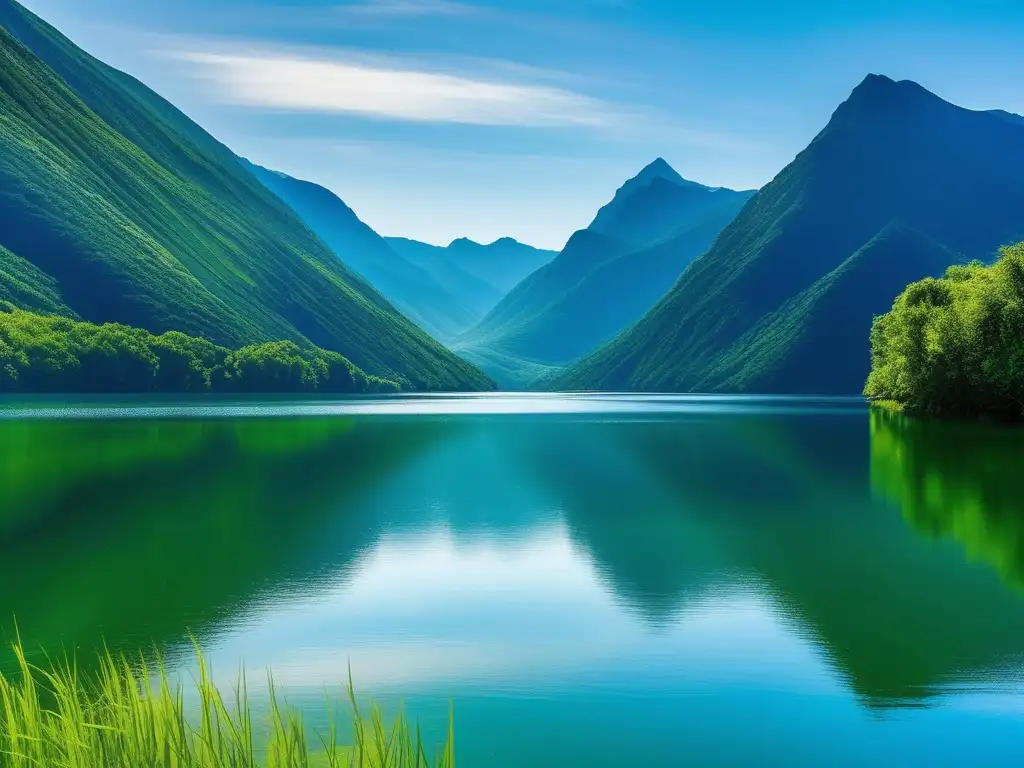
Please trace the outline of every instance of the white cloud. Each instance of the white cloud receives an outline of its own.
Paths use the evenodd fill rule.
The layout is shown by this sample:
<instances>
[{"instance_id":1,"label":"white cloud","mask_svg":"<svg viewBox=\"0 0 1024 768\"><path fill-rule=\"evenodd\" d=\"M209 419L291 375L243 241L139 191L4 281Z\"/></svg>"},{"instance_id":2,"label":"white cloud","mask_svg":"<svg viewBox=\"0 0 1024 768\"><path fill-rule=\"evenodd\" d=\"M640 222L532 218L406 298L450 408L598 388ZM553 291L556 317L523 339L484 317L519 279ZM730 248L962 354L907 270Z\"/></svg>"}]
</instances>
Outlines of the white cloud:
<instances>
[{"instance_id":1,"label":"white cloud","mask_svg":"<svg viewBox=\"0 0 1024 768\"><path fill-rule=\"evenodd\" d=\"M428 71L405 66L370 63L281 51L203 52L194 50L175 54L200 67L201 75L215 85L221 97L234 104L291 111L341 113L402 120L491 125L542 126L606 126L616 121L614 109L606 102L568 90L547 85L516 83Z\"/></svg>"},{"instance_id":2,"label":"white cloud","mask_svg":"<svg viewBox=\"0 0 1024 768\"><path fill-rule=\"evenodd\" d=\"M479 9L471 5L450 0L367 0L363 2L358 2L336 6L337 11L354 15L389 17L454 16L474 15Z\"/></svg>"}]
</instances>

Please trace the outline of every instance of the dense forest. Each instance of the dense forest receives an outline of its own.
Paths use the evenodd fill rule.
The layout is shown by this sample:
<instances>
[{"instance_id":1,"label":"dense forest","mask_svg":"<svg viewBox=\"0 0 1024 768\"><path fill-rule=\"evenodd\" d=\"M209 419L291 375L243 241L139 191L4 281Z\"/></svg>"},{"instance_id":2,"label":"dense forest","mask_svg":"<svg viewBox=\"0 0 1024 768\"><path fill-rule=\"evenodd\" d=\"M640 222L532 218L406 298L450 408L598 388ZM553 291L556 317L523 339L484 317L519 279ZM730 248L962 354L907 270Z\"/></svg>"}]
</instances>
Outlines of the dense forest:
<instances>
[{"instance_id":1,"label":"dense forest","mask_svg":"<svg viewBox=\"0 0 1024 768\"><path fill-rule=\"evenodd\" d=\"M1024 243L1002 249L1000 258L990 267L978 262L950 267L941 279L928 278L912 284L897 298L891 312L876 319L871 332L872 368L864 393L872 399L892 402L911 413L1020 420L1024 415Z\"/></svg>"},{"instance_id":2,"label":"dense forest","mask_svg":"<svg viewBox=\"0 0 1024 768\"><path fill-rule=\"evenodd\" d=\"M231 350L206 340L174 331L158 335L120 324L97 325L58 316L41 315L18 309L9 302L0 301L0 392L79 392L83 393L172 392L177 393L226 392L271 393L318 392L331 393L397 391L401 387L395 382L368 375L340 354L310 346L304 348L291 341L266 342Z\"/></svg>"}]
</instances>

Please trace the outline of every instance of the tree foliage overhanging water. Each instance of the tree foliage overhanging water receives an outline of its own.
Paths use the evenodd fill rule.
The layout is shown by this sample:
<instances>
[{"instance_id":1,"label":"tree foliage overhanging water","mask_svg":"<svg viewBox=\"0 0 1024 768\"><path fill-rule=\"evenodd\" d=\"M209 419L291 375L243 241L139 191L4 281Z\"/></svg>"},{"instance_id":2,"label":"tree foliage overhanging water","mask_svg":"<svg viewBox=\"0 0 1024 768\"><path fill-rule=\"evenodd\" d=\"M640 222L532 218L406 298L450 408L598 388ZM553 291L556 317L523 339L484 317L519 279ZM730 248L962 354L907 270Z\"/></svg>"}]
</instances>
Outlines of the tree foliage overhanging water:
<instances>
[{"instance_id":1,"label":"tree foliage overhanging water","mask_svg":"<svg viewBox=\"0 0 1024 768\"><path fill-rule=\"evenodd\" d=\"M975 262L950 268L942 279L927 278L912 284L897 298L891 312L876 319L871 333L872 369L864 393L875 399L893 401L911 412L955 416L979 416L1017 420L1024 416L1024 243L1002 249L1000 258L991 267Z\"/></svg>"}]
</instances>

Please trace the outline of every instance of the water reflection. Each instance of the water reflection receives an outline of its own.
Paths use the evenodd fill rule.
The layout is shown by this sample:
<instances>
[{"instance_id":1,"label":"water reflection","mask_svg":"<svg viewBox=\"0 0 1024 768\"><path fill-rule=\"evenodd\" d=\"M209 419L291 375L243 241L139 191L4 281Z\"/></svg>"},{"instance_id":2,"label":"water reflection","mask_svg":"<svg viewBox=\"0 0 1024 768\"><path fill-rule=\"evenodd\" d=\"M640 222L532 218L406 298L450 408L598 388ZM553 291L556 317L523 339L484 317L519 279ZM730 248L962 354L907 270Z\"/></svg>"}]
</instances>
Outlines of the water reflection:
<instances>
[{"instance_id":1,"label":"water reflection","mask_svg":"<svg viewBox=\"0 0 1024 768\"><path fill-rule=\"evenodd\" d=\"M324 681L340 680L350 659L360 685L432 703L443 720L449 695L458 698L481 755L533 727L541 744L569 743L585 752L594 728L616 728L617 716L642 720L653 760L665 749L705 744L731 730L740 712L776 712L775 730L714 754L723 761L753 759L766 747L800 751L805 736L785 718L817 717L823 735L867 727L858 712L926 703L944 707L953 691L1017 692L1024 641L1024 597L999 579L1020 579L1021 530L1012 471L1021 433L976 434L872 416L850 404L751 403L702 411L689 399L656 398L655 409L606 397L590 410L584 397L562 411L552 400L515 416L492 404L488 412L379 412L322 417L53 421L0 420L0 576L18 589L0 594L0 616L18 615L23 636L51 651L69 635L85 646L105 636L117 649L149 644L176 647L190 628L222 658L275 668L292 695L319 702ZM594 764L613 764L625 747L593 747ZM811 762L848 762L847 756L820 744ZM964 558L963 547L987 562L981 568Z\"/></svg>"},{"instance_id":2,"label":"water reflection","mask_svg":"<svg viewBox=\"0 0 1024 768\"><path fill-rule=\"evenodd\" d=\"M433 425L426 423L366 430L349 419L256 419L204 421L13 421L0 424L0 429L0 511L0 580L18 587L2 593L0 617L16 617L31 650L52 651L66 646L95 647L105 637L115 650L178 644L192 631L207 636L239 616L260 594L293 592L327 575L341 579L378 537L381 522L371 519L375 511L354 501L436 437ZM7 639L14 633L8 620L0 623Z\"/></svg>"},{"instance_id":3,"label":"water reflection","mask_svg":"<svg viewBox=\"0 0 1024 768\"><path fill-rule=\"evenodd\" d=\"M992 565L1011 585L1024 587L1024 475L1019 470L1020 459L1024 454L1024 430L986 425L915 420L899 415L877 412L871 415L872 483L880 493L898 503L906 519L916 530L933 537L951 537L962 544L969 558Z\"/></svg>"}]
</instances>

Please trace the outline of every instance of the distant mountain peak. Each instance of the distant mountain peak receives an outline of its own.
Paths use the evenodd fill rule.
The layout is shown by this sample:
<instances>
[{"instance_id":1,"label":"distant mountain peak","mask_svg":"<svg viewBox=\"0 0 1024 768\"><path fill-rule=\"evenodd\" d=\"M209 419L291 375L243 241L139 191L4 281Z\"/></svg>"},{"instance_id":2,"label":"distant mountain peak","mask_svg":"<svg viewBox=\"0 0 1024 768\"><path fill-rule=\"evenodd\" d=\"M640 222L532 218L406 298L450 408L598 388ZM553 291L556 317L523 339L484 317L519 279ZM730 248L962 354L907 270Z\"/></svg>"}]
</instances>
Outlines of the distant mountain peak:
<instances>
[{"instance_id":1,"label":"distant mountain peak","mask_svg":"<svg viewBox=\"0 0 1024 768\"><path fill-rule=\"evenodd\" d=\"M865 77L857 87L857 89L877 89L890 88L899 84L895 80L883 74L869 73Z\"/></svg>"},{"instance_id":2,"label":"distant mountain peak","mask_svg":"<svg viewBox=\"0 0 1024 768\"><path fill-rule=\"evenodd\" d=\"M944 100L914 81L908 80L897 81L884 75L869 74L851 93L844 105L872 111L889 110L901 106L918 106L926 104L946 104Z\"/></svg>"},{"instance_id":3,"label":"distant mountain peak","mask_svg":"<svg viewBox=\"0 0 1024 768\"><path fill-rule=\"evenodd\" d=\"M662 157L657 157L637 174L625 182L616 192L614 199L620 200L639 190L656 183L670 183L680 187L699 189L709 189L704 185L685 179Z\"/></svg>"},{"instance_id":4,"label":"distant mountain peak","mask_svg":"<svg viewBox=\"0 0 1024 768\"><path fill-rule=\"evenodd\" d=\"M469 248L476 249L496 248L497 249L513 247L525 248L536 250L532 247L521 242L512 237L505 236L497 239L489 243L484 243L476 241L466 237L461 237L454 240L447 246L456 250Z\"/></svg>"},{"instance_id":5,"label":"distant mountain peak","mask_svg":"<svg viewBox=\"0 0 1024 768\"><path fill-rule=\"evenodd\" d=\"M674 180L683 180L681 176L675 170L665 159L660 156L643 168L635 178L639 179L668 178Z\"/></svg>"}]
</instances>

